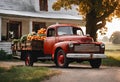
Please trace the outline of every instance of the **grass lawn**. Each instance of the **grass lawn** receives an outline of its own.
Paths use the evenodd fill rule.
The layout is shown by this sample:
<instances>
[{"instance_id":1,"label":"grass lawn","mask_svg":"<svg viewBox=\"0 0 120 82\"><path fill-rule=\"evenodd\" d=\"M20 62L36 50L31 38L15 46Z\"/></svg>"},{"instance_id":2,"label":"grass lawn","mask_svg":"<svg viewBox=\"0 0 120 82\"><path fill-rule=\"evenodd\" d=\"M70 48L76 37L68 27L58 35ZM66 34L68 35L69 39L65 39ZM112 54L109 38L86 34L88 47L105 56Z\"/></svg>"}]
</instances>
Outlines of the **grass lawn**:
<instances>
[{"instance_id":1,"label":"grass lawn","mask_svg":"<svg viewBox=\"0 0 120 82\"><path fill-rule=\"evenodd\" d=\"M112 58L120 61L120 44L118 44L106 43L106 49L105 54L110 58Z\"/></svg>"},{"instance_id":2,"label":"grass lawn","mask_svg":"<svg viewBox=\"0 0 120 82\"><path fill-rule=\"evenodd\" d=\"M119 66L120 68L120 44L118 44L106 43L106 49L105 54L106 54L108 58L107 59L103 59L102 63L104 64L102 65L113 66Z\"/></svg>"},{"instance_id":3,"label":"grass lawn","mask_svg":"<svg viewBox=\"0 0 120 82\"><path fill-rule=\"evenodd\" d=\"M0 68L0 82L39 82L44 79L47 79L52 76L60 73L60 72L53 70L49 70L48 68L42 67L31 67L21 66L19 67L11 67L9 70L4 68Z\"/></svg>"}]
</instances>

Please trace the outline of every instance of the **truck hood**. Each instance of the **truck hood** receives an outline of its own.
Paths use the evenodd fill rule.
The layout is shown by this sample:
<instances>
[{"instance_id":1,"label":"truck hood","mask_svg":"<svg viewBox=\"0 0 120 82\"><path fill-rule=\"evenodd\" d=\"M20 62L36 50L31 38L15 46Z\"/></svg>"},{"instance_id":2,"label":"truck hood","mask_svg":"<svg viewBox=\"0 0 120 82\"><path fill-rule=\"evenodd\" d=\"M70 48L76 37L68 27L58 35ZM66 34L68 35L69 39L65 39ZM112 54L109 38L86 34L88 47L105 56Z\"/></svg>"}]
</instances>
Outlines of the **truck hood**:
<instances>
[{"instance_id":1,"label":"truck hood","mask_svg":"<svg viewBox=\"0 0 120 82\"><path fill-rule=\"evenodd\" d=\"M65 35L63 36L59 36L58 39L60 41L75 41L81 43L88 43L93 42L93 39L91 37L87 36L81 36L75 35L67 36L69 35Z\"/></svg>"}]
</instances>

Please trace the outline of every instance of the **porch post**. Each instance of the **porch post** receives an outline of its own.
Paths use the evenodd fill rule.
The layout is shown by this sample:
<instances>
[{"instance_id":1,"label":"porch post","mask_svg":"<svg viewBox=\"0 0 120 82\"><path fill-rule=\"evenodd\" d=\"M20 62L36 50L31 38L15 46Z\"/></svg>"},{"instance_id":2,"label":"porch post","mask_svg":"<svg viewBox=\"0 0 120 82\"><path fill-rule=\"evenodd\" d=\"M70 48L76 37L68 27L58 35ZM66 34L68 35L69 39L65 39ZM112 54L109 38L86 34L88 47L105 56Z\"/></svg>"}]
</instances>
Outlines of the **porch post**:
<instances>
[{"instance_id":1,"label":"porch post","mask_svg":"<svg viewBox=\"0 0 120 82\"><path fill-rule=\"evenodd\" d=\"M32 31L32 21L30 19L29 24L29 33L33 32Z\"/></svg>"},{"instance_id":2,"label":"porch post","mask_svg":"<svg viewBox=\"0 0 120 82\"><path fill-rule=\"evenodd\" d=\"M1 32L3 31L1 31L2 29L2 18L0 16L0 42L2 39L1 40L2 36L1 38L2 34Z\"/></svg>"}]
</instances>

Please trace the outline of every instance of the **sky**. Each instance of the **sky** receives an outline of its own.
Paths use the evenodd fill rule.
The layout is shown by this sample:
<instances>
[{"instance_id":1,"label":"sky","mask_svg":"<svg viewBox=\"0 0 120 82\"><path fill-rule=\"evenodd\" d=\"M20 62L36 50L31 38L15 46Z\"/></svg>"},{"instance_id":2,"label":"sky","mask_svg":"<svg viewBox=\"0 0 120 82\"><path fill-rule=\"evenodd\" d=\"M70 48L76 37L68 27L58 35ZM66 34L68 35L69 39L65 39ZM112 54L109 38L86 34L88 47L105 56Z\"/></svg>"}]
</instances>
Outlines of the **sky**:
<instances>
[{"instance_id":1,"label":"sky","mask_svg":"<svg viewBox=\"0 0 120 82\"><path fill-rule=\"evenodd\" d=\"M107 22L106 27L108 27L108 31L106 35L109 37L109 35L110 37L112 33L116 31L120 31L120 19L116 18L115 20L115 18L111 21L113 22Z\"/></svg>"}]
</instances>

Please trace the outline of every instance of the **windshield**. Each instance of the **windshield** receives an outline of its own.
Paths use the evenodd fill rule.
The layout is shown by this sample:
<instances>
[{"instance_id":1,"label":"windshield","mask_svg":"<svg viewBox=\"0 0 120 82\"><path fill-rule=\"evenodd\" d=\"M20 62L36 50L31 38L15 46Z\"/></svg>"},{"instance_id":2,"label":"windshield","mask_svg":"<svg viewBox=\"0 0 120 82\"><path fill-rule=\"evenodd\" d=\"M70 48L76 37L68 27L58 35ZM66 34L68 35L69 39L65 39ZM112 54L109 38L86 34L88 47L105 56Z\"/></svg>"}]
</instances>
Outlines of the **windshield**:
<instances>
[{"instance_id":1,"label":"windshield","mask_svg":"<svg viewBox=\"0 0 120 82\"><path fill-rule=\"evenodd\" d=\"M61 26L63 27L59 27L58 30L58 35L78 35L82 36L83 34L82 30L79 28L77 28L69 26Z\"/></svg>"}]
</instances>

